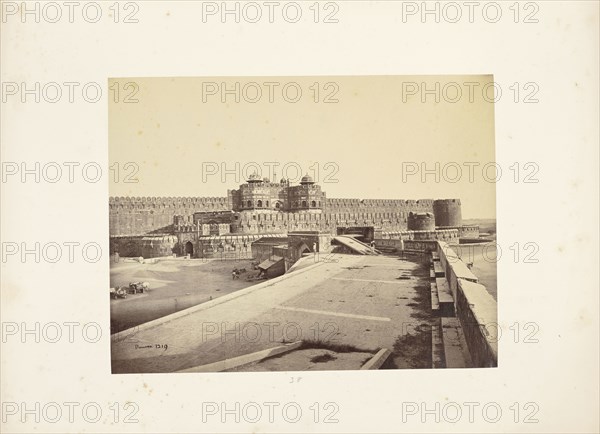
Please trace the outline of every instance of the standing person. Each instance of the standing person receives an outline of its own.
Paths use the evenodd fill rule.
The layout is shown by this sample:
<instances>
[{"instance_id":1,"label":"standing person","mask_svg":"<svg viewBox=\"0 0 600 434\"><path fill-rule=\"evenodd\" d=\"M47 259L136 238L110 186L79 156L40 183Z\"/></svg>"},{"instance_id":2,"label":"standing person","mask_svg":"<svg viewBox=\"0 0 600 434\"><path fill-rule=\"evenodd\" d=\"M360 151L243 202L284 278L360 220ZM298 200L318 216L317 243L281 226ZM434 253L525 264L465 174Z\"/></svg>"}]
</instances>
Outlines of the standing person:
<instances>
[{"instance_id":1,"label":"standing person","mask_svg":"<svg viewBox=\"0 0 600 434\"><path fill-rule=\"evenodd\" d=\"M375 242L373 239L370 244L371 248L371 250L374 254L375 250Z\"/></svg>"},{"instance_id":2,"label":"standing person","mask_svg":"<svg viewBox=\"0 0 600 434\"><path fill-rule=\"evenodd\" d=\"M318 262L319 261L319 257L318 253L317 246L316 242L313 242L313 246L312 244L314 255L314 262Z\"/></svg>"}]
</instances>

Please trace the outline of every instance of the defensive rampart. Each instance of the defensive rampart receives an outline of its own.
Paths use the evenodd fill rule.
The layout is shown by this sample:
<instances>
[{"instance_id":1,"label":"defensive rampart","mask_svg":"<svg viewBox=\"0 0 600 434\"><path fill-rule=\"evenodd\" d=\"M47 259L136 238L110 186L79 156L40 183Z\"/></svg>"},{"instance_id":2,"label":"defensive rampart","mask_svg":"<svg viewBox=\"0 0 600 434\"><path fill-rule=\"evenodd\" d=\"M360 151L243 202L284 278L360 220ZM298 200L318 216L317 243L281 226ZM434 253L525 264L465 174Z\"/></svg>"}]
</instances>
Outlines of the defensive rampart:
<instances>
[{"instance_id":1,"label":"defensive rampart","mask_svg":"<svg viewBox=\"0 0 600 434\"><path fill-rule=\"evenodd\" d=\"M336 199L328 198L322 212L318 213L266 212L257 211L237 212L237 220L232 221L232 232L254 233L258 234L287 231L304 230L324 230L336 235L336 226L373 226L386 230L406 230L409 213L433 213L433 200L419 200ZM232 211L231 199L226 197L110 197L109 202L109 224L111 236L122 236L143 235L157 233L171 233L173 229L173 220L176 215L180 224L193 226L195 212Z\"/></svg>"},{"instance_id":2,"label":"defensive rampart","mask_svg":"<svg viewBox=\"0 0 600 434\"><path fill-rule=\"evenodd\" d=\"M231 209L228 198L224 197L109 197L109 224L111 236L143 235L158 231L168 232L172 225L174 216L179 215L183 216L186 222L193 223L193 212L204 211L226 211Z\"/></svg>"}]
</instances>

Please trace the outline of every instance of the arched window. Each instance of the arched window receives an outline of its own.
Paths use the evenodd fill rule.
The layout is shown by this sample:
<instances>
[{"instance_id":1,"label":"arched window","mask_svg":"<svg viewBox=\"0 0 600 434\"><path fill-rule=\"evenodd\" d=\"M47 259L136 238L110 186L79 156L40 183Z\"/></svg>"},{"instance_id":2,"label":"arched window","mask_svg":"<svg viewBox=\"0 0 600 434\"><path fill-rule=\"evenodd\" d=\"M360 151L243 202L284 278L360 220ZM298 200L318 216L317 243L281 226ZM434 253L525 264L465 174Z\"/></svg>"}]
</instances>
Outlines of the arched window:
<instances>
[{"instance_id":1,"label":"arched window","mask_svg":"<svg viewBox=\"0 0 600 434\"><path fill-rule=\"evenodd\" d=\"M257 207L262 207L262 200L258 200L257 203Z\"/></svg>"},{"instance_id":2,"label":"arched window","mask_svg":"<svg viewBox=\"0 0 600 434\"><path fill-rule=\"evenodd\" d=\"M311 207L316 207L316 202L314 201L311 202Z\"/></svg>"},{"instance_id":3,"label":"arched window","mask_svg":"<svg viewBox=\"0 0 600 434\"><path fill-rule=\"evenodd\" d=\"M269 201L266 201L265 206L266 207L268 208L269 206Z\"/></svg>"},{"instance_id":4,"label":"arched window","mask_svg":"<svg viewBox=\"0 0 600 434\"><path fill-rule=\"evenodd\" d=\"M278 201L275 205L275 206L278 210L281 206L281 205Z\"/></svg>"},{"instance_id":5,"label":"arched window","mask_svg":"<svg viewBox=\"0 0 600 434\"><path fill-rule=\"evenodd\" d=\"M252 207L252 201L248 200L247 205L247 207L250 207L248 208Z\"/></svg>"},{"instance_id":6,"label":"arched window","mask_svg":"<svg viewBox=\"0 0 600 434\"><path fill-rule=\"evenodd\" d=\"M305 208L307 207L307 202L306 201L302 201L302 207Z\"/></svg>"}]
</instances>

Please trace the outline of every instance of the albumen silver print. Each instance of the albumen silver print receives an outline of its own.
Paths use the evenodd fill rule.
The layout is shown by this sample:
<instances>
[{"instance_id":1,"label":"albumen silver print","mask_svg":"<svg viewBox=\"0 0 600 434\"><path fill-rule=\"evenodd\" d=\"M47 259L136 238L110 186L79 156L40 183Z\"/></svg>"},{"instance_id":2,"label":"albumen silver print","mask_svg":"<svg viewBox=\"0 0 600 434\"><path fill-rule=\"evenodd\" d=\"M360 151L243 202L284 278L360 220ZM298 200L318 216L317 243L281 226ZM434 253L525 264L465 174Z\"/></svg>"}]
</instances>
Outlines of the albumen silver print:
<instances>
[{"instance_id":1,"label":"albumen silver print","mask_svg":"<svg viewBox=\"0 0 600 434\"><path fill-rule=\"evenodd\" d=\"M123 101L115 99L109 111L110 166L124 182L111 184L110 210L112 373L226 372L497 367L498 341L496 263L495 182L502 170L494 161L494 82L492 76L364 77L293 77L121 78L110 81L109 89L121 90Z\"/></svg>"}]
</instances>

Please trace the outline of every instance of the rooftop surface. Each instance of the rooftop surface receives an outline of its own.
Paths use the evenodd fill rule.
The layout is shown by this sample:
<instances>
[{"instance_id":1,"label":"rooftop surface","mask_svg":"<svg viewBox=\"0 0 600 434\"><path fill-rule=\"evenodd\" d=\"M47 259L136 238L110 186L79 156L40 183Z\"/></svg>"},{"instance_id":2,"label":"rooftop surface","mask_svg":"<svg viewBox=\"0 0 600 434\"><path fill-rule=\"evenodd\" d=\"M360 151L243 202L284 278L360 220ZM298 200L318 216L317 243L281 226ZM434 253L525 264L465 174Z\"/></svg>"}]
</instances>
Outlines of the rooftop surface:
<instances>
[{"instance_id":1,"label":"rooftop surface","mask_svg":"<svg viewBox=\"0 0 600 434\"><path fill-rule=\"evenodd\" d=\"M212 363L278 346L285 342L309 340L356 347L357 351L384 348L392 349L392 361L396 367L430 367L432 354L414 354L415 351L430 351L431 334L422 333L423 326L431 326L430 287L428 277L428 266L418 261L381 256L321 255L317 263L312 256L301 259L295 271L140 326L132 331L115 336L112 343L112 373L172 372ZM424 360L424 366L414 366L415 360ZM423 340L422 345L415 345L414 339ZM412 345L403 345L412 339Z\"/></svg>"}]
</instances>

